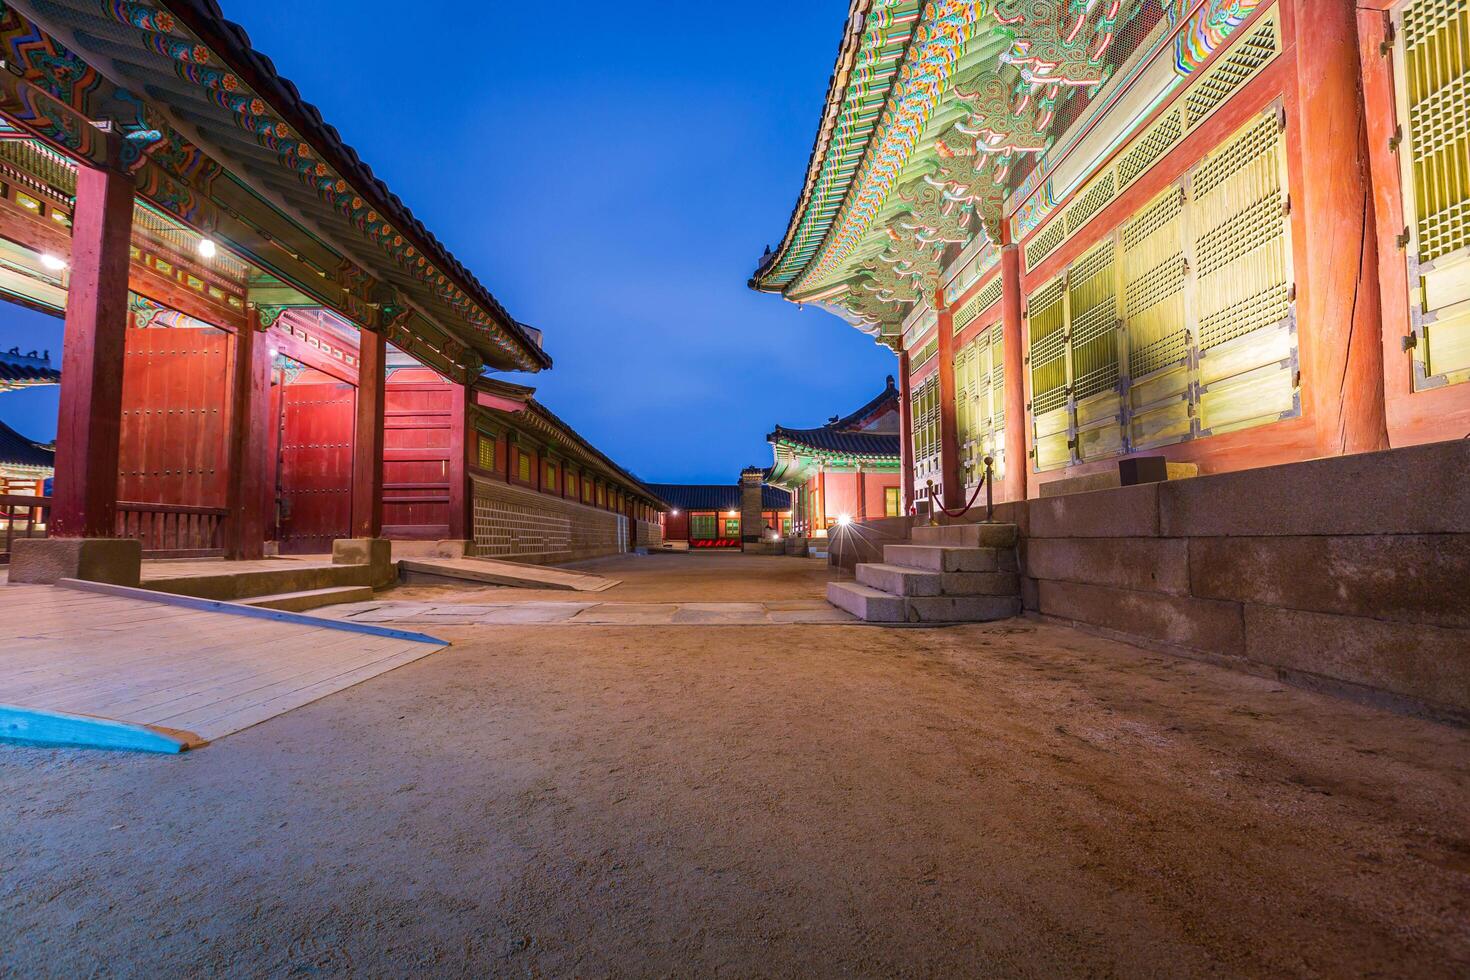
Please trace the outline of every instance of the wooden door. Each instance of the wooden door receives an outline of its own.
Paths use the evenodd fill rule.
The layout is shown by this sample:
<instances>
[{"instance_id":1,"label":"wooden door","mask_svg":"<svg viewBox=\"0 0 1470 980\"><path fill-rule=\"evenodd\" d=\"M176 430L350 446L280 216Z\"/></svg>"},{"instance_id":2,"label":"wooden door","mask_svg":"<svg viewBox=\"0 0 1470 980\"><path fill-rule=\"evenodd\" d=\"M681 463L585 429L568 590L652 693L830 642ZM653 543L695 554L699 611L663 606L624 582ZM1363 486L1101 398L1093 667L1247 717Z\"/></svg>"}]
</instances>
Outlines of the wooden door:
<instances>
[{"instance_id":1,"label":"wooden door","mask_svg":"<svg viewBox=\"0 0 1470 980\"><path fill-rule=\"evenodd\" d=\"M154 504L225 507L229 430L230 335L221 329L202 327L128 329L124 357L118 492L119 500Z\"/></svg>"},{"instance_id":2,"label":"wooden door","mask_svg":"<svg viewBox=\"0 0 1470 980\"><path fill-rule=\"evenodd\" d=\"M333 540L350 536L352 474L356 387L310 371L281 389L277 511L277 539L282 554L330 554Z\"/></svg>"},{"instance_id":3,"label":"wooden door","mask_svg":"<svg viewBox=\"0 0 1470 980\"><path fill-rule=\"evenodd\" d=\"M435 540L450 537L451 486L455 479L462 479L463 446L456 434L456 412L461 427L464 408L457 388L426 369L406 369L391 374L385 387L385 424L383 524L384 536L398 539Z\"/></svg>"}]
</instances>

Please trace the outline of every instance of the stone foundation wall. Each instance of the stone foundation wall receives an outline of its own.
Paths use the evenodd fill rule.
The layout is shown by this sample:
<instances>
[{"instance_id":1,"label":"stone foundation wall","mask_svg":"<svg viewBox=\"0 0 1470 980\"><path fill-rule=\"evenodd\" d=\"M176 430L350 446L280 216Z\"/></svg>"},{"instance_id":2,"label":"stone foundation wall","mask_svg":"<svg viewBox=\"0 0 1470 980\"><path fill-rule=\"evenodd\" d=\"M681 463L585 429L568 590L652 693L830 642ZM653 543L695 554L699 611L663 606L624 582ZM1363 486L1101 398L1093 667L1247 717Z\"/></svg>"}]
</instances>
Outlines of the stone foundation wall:
<instances>
[{"instance_id":1,"label":"stone foundation wall","mask_svg":"<svg viewBox=\"0 0 1470 980\"><path fill-rule=\"evenodd\" d=\"M663 542L662 529L658 523L640 521L636 521L637 527L637 536L636 547L654 549L661 547Z\"/></svg>"},{"instance_id":2,"label":"stone foundation wall","mask_svg":"<svg viewBox=\"0 0 1470 980\"><path fill-rule=\"evenodd\" d=\"M628 550L626 522L621 515L511 485L475 477L473 481L473 552L476 556L538 564L557 564L622 553Z\"/></svg>"},{"instance_id":3,"label":"stone foundation wall","mask_svg":"<svg viewBox=\"0 0 1470 980\"><path fill-rule=\"evenodd\" d=\"M1470 440L1459 441L1038 500L998 508L997 519L1020 522L1026 606L1035 612L1129 640L1417 713L1470 722Z\"/></svg>"}]
</instances>

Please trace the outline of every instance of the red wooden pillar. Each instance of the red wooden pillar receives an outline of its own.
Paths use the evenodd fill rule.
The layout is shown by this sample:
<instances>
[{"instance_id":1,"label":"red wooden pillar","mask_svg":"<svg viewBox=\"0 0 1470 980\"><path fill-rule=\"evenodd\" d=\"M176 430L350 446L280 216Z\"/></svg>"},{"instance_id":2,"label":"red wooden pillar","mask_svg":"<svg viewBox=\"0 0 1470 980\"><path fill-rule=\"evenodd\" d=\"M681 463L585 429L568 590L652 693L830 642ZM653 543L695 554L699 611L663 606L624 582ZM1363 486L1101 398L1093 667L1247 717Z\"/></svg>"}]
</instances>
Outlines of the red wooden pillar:
<instances>
[{"instance_id":1,"label":"red wooden pillar","mask_svg":"<svg viewBox=\"0 0 1470 980\"><path fill-rule=\"evenodd\" d=\"M382 519L386 342L383 334L360 330L359 383L357 392L351 515L351 533L354 538L376 538L382 535Z\"/></svg>"},{"instance_id":2,"label":"red wooden pillar","mask_svg":"<svg viewBox=\"0 0 1470 980\"><path fill-rule=\"evenodd\" d=\"M910 372L910 355L906 350L898 354L901 474L900 486L902 514L907 515L915 502L914 495L914 466Z\"/></svg>"},{"instance_id":3,"label":"red wooden pillar","mask_svg":"<svg viewBox=\"0 0 1470 980\"><path fill-rule=\"evenodd\" d=\"M229 482L227 503L230 513L229 557L238 560L263 558L266 521L265 502L267 498L271 355L266 337L261 330L258 311L252 310L247 321L235 335L235 355L233 368Z\"/></svg>"},{"instance_id":4,"label":"red wooden pillar","mask_svg":"<svg viewBox=\"0 0 1470 980\"><path fill-rule=\"evenodd\" d=\"M1025 432L1027 423L1024 380L1025 368L1023 336L1022 295L1019 251L1016 244L1006 243L1001 250L1003 359L1005 430L1004 435L1005 468L1002 499L1009 501L1023 500L1026 496L1028 463ZM1008 226L1005 235L1009 237Z\"/></svg>"},{"instance_id":5,"label":"red wooden pillar","mask_svg":"<svg viewBox=\"0 0 1470 980\"><path fill-rule=\"evenodd\" d=\"M134 181L124 174L82 166L78 168L76 197L72 223L72 246L63 345L62 372L50 535L60 537L113 537L115 533L124 356L128 318L128 280Z\"/></svg>"},{"instance_id":6,"label":"red wooden pillar","mask_svg":"<svg viewBox=\"0 0 1470 980\"><path fill-rule=\"evenodd\" d=\"M451 451L448 463L448 539L453 540L467 540L470 536L470 494L468 470L471 460L478 460L478 433L468 424L473 390L465 385L451 383L450 446L459 448L458 452Z\"/></svg>"},{"instance_id":7,"label":"red wooden pillar","mask_svg":"<svg viewBox=\"0 0 1470 980\"><path fill-rule=\"evenodd\" d=\"M1382 332L1373 200L1371 196L1355 7L1346 0L1290 0L1296 63L1294 131L1300 155L1299 173L1293 174L1300 207L1296 228L1303 233L1296 254L1304 260L1297 276L1299 318L1304 326L1304 397L1314 423L1318 453L1326 456L1388 448L1384 403Z\"/></svg>"},{"instance_id":8,"label":"red wooden pillar","mask_svg":"<svg viewBox=\"0 0 1470 980\"><path fill-rule=\"evenodd\" d=\"M943 484L942 497L944 506L954 509L964 506L964 488L961 473L958 438L956 385L954 373L953 313L945 307L946 299L942 289L936 291L934 302L938 315L937 346L940 410L940 473Z\"/></svg>"},{"instance_id":9,"label":"red wooden pillar","mask_svg":"<svg viewBox=\"0 0 1470 980\"><path fill-rule=\"evenodd\" d=\"M860 465L856 468L855 477L857 501L855 520L864 521L867 516L865 474Z\"/></svg>"}]
</instances>

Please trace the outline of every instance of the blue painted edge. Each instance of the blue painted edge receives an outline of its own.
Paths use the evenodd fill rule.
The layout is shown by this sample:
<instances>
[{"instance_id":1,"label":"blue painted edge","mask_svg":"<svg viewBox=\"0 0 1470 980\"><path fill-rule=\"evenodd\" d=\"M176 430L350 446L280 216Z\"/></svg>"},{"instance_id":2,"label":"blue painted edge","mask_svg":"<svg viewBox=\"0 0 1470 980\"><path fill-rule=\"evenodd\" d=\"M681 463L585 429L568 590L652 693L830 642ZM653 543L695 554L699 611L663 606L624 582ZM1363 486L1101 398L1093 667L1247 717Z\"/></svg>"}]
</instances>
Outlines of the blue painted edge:
<instances>
[{"instance_id":1,"label":"blue painted edge","mask_svg":"<svg viewBox=\"0 0 1470 980\"><path fill-rule=\"evenodd\" d=\"M202 741L183 737L186 733L170 733L146 725L93 716L4 704L0 704L0 738L36 745L93 747L177 754Z\"/></svg>"},{"instance_id":2,"label":"blue painted edge","mask_svg":"<svg viewBox=\"0 0 1470 980\"><path fill-rule=\"evenodd\" d=\"M364 634L449 647L449 642L426 634L361 623L310 616L303 614L236 603L153 591L147 589L74 579L60 579L57 586L75 590L154 602L173 606L301 625Z\"/></svg>"}]
</instances>

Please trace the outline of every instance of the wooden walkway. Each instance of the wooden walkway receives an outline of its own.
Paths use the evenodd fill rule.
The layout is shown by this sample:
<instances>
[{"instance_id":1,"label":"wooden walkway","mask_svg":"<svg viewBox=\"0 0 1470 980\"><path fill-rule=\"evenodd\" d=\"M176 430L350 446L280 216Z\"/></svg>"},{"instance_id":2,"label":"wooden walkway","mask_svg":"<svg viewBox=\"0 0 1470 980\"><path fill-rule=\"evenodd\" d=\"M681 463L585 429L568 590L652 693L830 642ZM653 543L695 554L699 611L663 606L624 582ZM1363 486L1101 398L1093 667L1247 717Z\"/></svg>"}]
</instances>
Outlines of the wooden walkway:
<instances>
[{"instance_id":1,"label":"wooden walkway","mask_svg":"<svg viewBox=\"0 0 1470 980\"><path fill-rule=\"evenodd\" d=\"M230 734L442 649L442 642L352 631L341 623L297 616L229 611L174 604L173 596L160 601L47 586L0 586L8 614L0 624L0 736L43 742L178 751Z\"/></svg>"},{"instance_id":2,"label":"wooden walkway","mask_svg":"<svg viewBox=\"0 0 1470 980\"><path fill-rule=\"evenodd\" d=\"M399 563L409 582L428 580L462 581L521 588L591 592L605 591L620 583L616 580L598 575L562 568L474 557L456 559L442 558L403 559Z\"/></svg>"}]
</instances>

